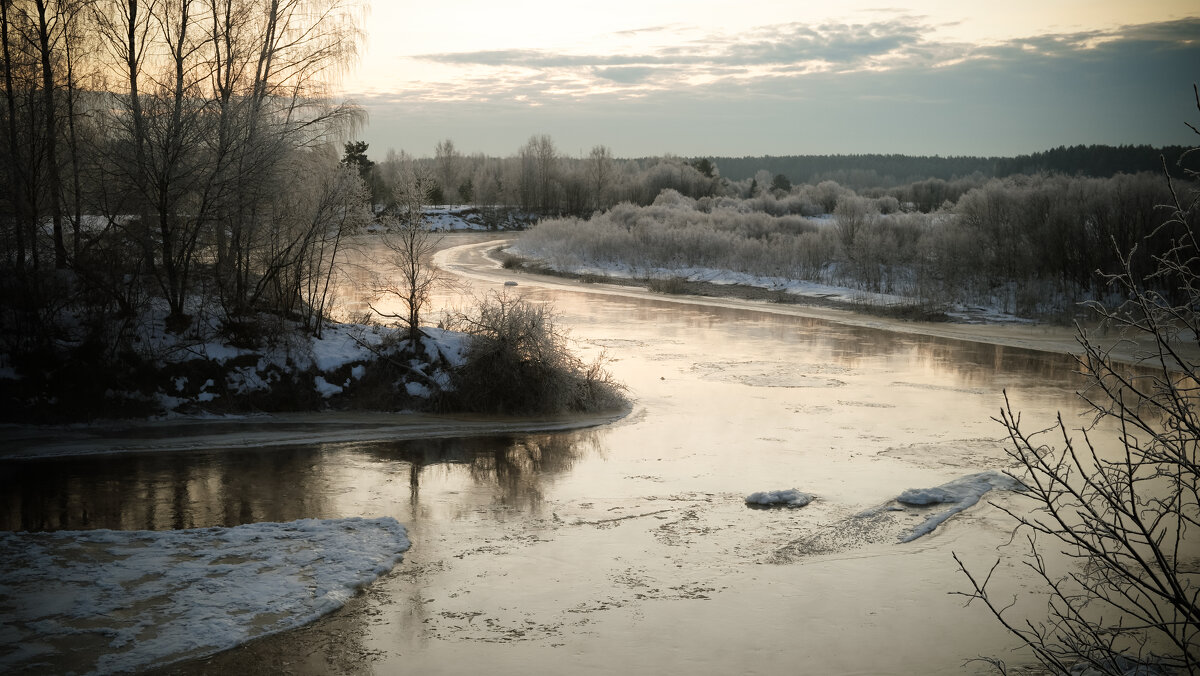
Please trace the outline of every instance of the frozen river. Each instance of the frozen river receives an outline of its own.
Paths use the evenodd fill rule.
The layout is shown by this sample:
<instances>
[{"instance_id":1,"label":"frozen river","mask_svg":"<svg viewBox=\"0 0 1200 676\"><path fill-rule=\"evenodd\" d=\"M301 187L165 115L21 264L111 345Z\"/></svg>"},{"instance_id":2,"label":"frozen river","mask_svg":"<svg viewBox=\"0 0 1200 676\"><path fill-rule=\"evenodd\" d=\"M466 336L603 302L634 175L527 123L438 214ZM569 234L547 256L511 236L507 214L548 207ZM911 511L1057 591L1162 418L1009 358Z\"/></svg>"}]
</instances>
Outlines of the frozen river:
<instances>
[{"instance_id":1,"label":"frozen river","mask_svg":"<svg viewBox=\"0 0 1200 676\"><path fill-rule=\"evenodd\" d=\"M3 462L0 467L0 529L174 529L314 518L392 517L407 526L412 545L401 563L338 611L310 624L174 670L192 673L232 673L254 669L311 673L955 674L984 670L970 659L994 654L1019 663L1022 656L987 612L950 593L968 588L951 552L982 569L1004 555L997 576L1018 576L1020 561L996 549L1009 538L1009 519L988 501L1018 507L1020 497L998 490L920 539L898 541L929 515L922 510L876 511L906 489L937 486L972 473L1008 467L997 415L1004 390L1026 419L1050 425L1057 410L1071 422L1079 380L1068 356L826 321L776 306L691 302L510 274L485 260L477 246L444 251L442 264L467 276L478 292L514 279L527 297L554 303L585 360L603 352L635 400L632 414L614 423L580 430L485 435L486 420L467 438L454 438L454 423L442 421L433 439L407 438L347 417L296 422L277 446L244 447L248 427L221 432L192 447L173 438L174 451ZM816 495L802 510L749 509L743 499L752 492L790 488ZM351 432L328 435L331 424ZM1020 580L1000 586L1017 592Z\"/></svg>"}]
</instances>

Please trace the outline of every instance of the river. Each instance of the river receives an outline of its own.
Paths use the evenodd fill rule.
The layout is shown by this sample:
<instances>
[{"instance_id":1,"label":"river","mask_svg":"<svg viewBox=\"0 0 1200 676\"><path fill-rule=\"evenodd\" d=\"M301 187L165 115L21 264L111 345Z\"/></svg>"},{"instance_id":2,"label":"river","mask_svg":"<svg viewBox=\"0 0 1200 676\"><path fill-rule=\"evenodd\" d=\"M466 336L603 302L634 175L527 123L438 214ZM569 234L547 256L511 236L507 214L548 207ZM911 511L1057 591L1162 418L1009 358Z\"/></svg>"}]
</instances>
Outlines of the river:
<instances>
[{"instance_id":1,"label":"river","mask_svg":"<svg viewBox=\"0 0 1200 676\"><path fill-rule=\"evenodd\" d=\"M951 553L984 570L999 556L998 591L1025 590L1017 549L997 549L1009 539L1010 519L997 506L1022 509L1019 495L997 491L925 536L901 545L899 538L926 515L917 509L861 516L907 489L936 486L972 473L1010 467L997 415L1007 395L1027 419L1047 428L1061 409L1070 424L1082 425L1073 359L1061 354L876 328L872 319L833 321L780 307L657 297L624 289L573 284L503 271L482 256L482 246L445 250L439 262L469 279L474 292L507 289L554 305L582 358L605 357L634 400L632 413L618 421L586 429L454 436L452 424L431 438L380 439L386 432L330 437L306 444L302 433L268 446L207 440L190 449L0 463L0 529L170 529L296 519L392 516L407 526L413 546L399 566L335 612L305 627L170 669L171 673L422 673L956 674L986 671L971 658L991 654L1019 664L1023 655L985 609L952 594L969 588ZM804 509L749 509L743 500L751 492L794 487L818 497Z\"/></svg>"}]
</instances>

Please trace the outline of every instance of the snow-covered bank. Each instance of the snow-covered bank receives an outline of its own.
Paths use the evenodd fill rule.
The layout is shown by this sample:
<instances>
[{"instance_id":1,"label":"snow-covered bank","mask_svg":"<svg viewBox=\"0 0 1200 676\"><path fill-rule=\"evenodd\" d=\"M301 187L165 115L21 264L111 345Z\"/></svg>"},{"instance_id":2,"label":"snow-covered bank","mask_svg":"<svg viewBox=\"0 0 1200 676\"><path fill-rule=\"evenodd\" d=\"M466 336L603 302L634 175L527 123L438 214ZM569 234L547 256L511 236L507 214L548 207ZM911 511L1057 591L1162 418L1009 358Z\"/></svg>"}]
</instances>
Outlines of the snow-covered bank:
<instances>
[{"instance_id":1,"label":"snow-covered bank","mask_svg":"<svg viewBox=\"0 0 1200 676\"><path fill-rule=\"evenodd\" d=\"M505 269L502 262L492 255L495 248L509 246L510 240L500 240L462 245L441 251L434 257L438 265L461 276L501 284L516 277L520 284L594 295L646 299L673 304L738 309L768 314L805 317L835 324L950 340L993 345L1057 354L1081 353L1077 327L1022 321L978 321L987 314L981 308L966 308L969 317L961 321L919 321L862 312L852 307L835 308L816 304L785 304L733 297L664 294L650 291L645 286L597 284L595 279L580 280L558 276L540 275L535 271ZM1126 363L1139 363L1156 350L1155 344L1144 336L1113 331L1104 325L1079 322L1090 339L1104 346L1113 358ZM1200 348L1182 333L1173 347L1193 360L1200 360Z\"/></svg>"},{"instance_id":2,"label":"snow-covered bank","mask_svg":"<svg viewBox=\"0 0 1200 676\"><path fill-rule=\"evenodd\" d=\"M439 232L480 232L522 229L538 221L538 216L515 208L505 207L491 207L466 204L462 205L434 205L424 207L423 211L426 223L431 230ZM368 231L377 231L383 228L377 223L367 227ZM377 213L384 205L376 205Z\"/></svg>"},{"instance_id":3,"label":"snow-covered bank","mask_svg":"<svg viewBox=\"0 0 1200 676\"><path fill-rule=\"evenodd\" d=\"M425 410L438 393L450 388L451 372L465 363L470 338L467 334L426 326L415 350L398 329L374 324L323 322L320 327L306 327L293 320L265 314L240 319L236 327L211 309L198 308L185 331L168 330L166 304L154 300L121 334L106 337L117 345L98 355L84 346L63 342L53 359L33 355L0 353L0 363L13 362L0 373L0 400L7 404L0 418L12 422L60 423L104 419L243 414L268 411L318 411L326 409Z\"/></svg>"},{"instance_id":4,"label":"snow-covered bank","mask_svg":"<svg viewBox=\"0 0 1200 676\"><path fill-rule=\"evenodd\" d=\"M519 242L508 249L515 255L536 261L540 265L557 273L590 279L637 280L679 280L711 285L717 287L751 287L784 294L809 301L828 303L839 307L861 309L879 308L884 310L923 306L921 299L904 295L870 292L852 288L784 277L756 275L724 269L693 267L662 267L640 268L619 263L604 264L557 261L543 256L541 252L522 249ZM943 314L954 322L997 324L1034 324L1032 320L1024 319L1003 311L998 304L987 306L960 305L946 306Z\"/></svg>"},{"instance_id":5,"label":"snow-covered bank","mask_svg":"<svg viewBox=\"0 0 1200 676\"><path fill-rule=\"evenodd\" d=\"M343 605L357 590L392 569L410 545L405 528L390 517L371 519L308 520L164 532L103 530L44 533L0 533L0 671L84 672L101 673L134 670L214 653L257 637L300 626Z\"/></svg>"},{"instance_id":6,"label":"snow-covered bank","mask_svg":"<svg viewBox=\"0 0 1200 676\"><path fill-rule=\"evenodd\" d=\"M309 336L298 330L290 338L257 348L234 347L213 332L200 332L190 337L180 337L163 330L147 330L143 342L150 346L160 369L203 373L203 381L193 375L179 375L160 385L153 394L164 413L191 413L212 409L228 412L227 401L252 398L276 389L291 390L290 398L315 402L353 394L354 386L368 374L368 367L396 349L394 330L376 325L330 323L324 328L319 337ZM407 373L396 383L395 392L405 392L409 398L428 399L432 391L427 385L444 386L450 381L447 370L463 364L468 335L426 326L420 348L427 360L409 359ZM409 385L421 385L424 389L415 390Z\"/></svg>"}]
</instances>

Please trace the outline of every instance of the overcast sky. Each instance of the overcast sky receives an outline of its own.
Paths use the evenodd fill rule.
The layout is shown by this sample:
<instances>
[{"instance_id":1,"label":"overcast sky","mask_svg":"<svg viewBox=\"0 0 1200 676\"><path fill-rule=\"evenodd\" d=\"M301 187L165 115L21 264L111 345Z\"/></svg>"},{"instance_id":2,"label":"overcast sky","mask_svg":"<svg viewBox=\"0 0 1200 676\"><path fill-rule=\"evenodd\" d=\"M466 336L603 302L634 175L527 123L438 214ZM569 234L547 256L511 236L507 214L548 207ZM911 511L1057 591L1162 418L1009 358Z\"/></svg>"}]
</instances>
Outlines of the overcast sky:
<instances>
[{"instance_id":1,"label":"overcast sky","mask_svg":"<svg viewBox=\"0 0 1200 676\"><path fill-rule=\"evenodd\" d=\"M1013 155L1073 144L1186 144L1195 140L1183 122L1200 123L1191 86L1200 79L1200 13L1193 0L1108 1L1012 0L989 2L928 0L889 6L855 0L839 3L619 0L576 4L559 0L396 2L376 0L367 18L368 37L360 62L344 83L347 96L367 108L370 123L358 136L371 144L370 155L381 159L388 148L429 156L438 140L451 138L461 151L511 155L534 134L550 134L564 154L586 154L596 144L608 145L617 156L884 153L959 155Z\"/></svg>"}]
</instances>

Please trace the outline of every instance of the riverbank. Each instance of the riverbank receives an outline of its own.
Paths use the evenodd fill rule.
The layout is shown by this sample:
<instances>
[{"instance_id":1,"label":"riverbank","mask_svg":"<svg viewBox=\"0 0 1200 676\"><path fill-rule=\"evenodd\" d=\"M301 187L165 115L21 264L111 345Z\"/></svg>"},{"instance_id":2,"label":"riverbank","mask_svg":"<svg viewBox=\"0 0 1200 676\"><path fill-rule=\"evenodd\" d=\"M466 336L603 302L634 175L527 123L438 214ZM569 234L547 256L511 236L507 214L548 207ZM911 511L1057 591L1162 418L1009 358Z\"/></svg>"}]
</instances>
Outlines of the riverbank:
<instances>
[{"instance_id":1,"label":"riverbank","mask_svg":"<svg viewBox=\"0 0 1200 676\"><path fill-rule=\"evenodd\" d=\"M670 295L707 297L793 305L800 305L854 311L873 316L934 322L952 321L952 317L943 307L890 297L887 302L871 302L878 294L851 295L848 290L823 287L804 293L791 289L767 285L756 285L731 281L715 281L680 275L650 278L616 274L611 271L582 271L560 270L541 261L516 255L498 247L490 255L506 269L574 280L590 284L606 284L647 289L653 292Z\"/></svg>"},{"instance_id":2,"label":"riverbank","mask_svg":"<svg viewBox=\"0 0 1200 676\"><path fill-rule=\"evenodd\" d=\"M951 316L949 321L925 321L864 312L861 307L816 300L784 304L769 298L739 297L736 291L723 289L726 285L712 285L713 296L657 293L640 280L545 274L539 271L504 268L503 255L496 252L508 246L512 240L495 240L483 243L456 247L441 252L434 258L439 265L465 277L502 284L507 282L622 297L659 300L667 303L751 310L768 314L807 317L846 326L883 330L903 335L924 336L1060 354L1081 355L1084 351L1079 339L1084 335L1090 340L1104 347L1112 358L1125 363L1136 364L1153 358L1159 348L1152 337L1127 334L1096 321L1082 322L1071 326L1023 321L987 320L988 312L969 318ZM1200 360L1200 344L1180 338L1173 345L1183 357L1195 361Z\"/></svg>"},{"instance_id":3,"label":"riverbank","mask_svg":"<svg viewBox=\"0 0 1200 676\"><path fill-rule=\"evenodd\" d=\"M17 364L0 375L1 421L58 425L108 419L159 419L185 416L214 417L262 413L334 410L428 410L439 392L450 387L453 370L466 363L469 335L427 326L417 344L410 343L398 330L376 324L325 323L316 331L285 318L261 315L243 323L254 326L252 339L231 332L229 327L200 312L185 332L167 330L165 309L153 307L133 322L134 326L114 345L58 345L52 353L9 356Z\"/></svg>"},{"instance_id":4,"label":"riverbank","mask_svg":"<svg viewBox=\"0 0 1200 676\"><path fill-rule=\"evenodd\" d=\"M398 298L374 299L372 279L392 272L372 248L378 238L366 234L353 244L344 275L339 275L337 321L318 320L316 325L266 313L243 316L233 327L217 308L196 308L185 329L170 329L166 304L151 301L142 313L102 332L111 340L58 344L42 353L0 355L0 423L67 425L92 421L264 418L264 414L344 412L498 413L520 418L547 414L626 411L619 384L606 380L602 364L580 362L553 323L553 310L491 293L468 299L442 298L424 308L422 327L418 341L410 341L406 329L381 324L375 317L407 316ZM495 234L439 236L439 247L490 241ZM504 364L504 373L491 372L497 364Z\"/></svg>"}]
</instances>

